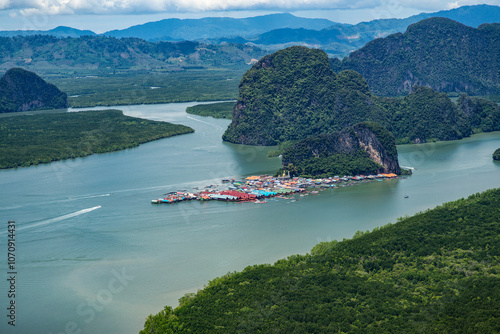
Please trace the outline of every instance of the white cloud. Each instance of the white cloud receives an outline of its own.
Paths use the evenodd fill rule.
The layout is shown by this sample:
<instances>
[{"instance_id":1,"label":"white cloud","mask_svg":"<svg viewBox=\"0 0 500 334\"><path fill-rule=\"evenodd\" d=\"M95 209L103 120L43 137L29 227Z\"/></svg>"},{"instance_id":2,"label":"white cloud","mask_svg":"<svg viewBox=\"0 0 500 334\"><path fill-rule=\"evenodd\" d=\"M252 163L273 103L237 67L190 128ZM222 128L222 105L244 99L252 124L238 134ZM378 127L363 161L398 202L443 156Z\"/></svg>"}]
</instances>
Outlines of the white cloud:
<instances>
[{"instance_id":1,"label":"white cloud","mask_svg":"<svg viewBox=\"0 0 500 334\"><path fill-rule=\"evenodd\" d=\"M424 10L440 10L454 8L458 6L483 3L500 4L500 0L443 0L0 0L0 10L14 9L25 15L43 14L47 15L68 14L123 14L169 12L195 12L241 10L273 10L292 11L296 10L335 9L410 8Z\"/></svg>"},{"instance_id":2,"label":"white cloud","mask_svg":"<svg viewBox=\"0 0 500 334\"><path fill-rule=\"evenodd\" d=\"M167 11L182 12L188 12L238 10L267 9L295 10L302 9L339 9L362 8L368 8L379 5L381 0L360 0L356 1L348 0L0 0L0 10L11 9L19 10L23 15L38 14L76 14L74 13L101 14L146 13Z\"/></svg>"}]
</instances>

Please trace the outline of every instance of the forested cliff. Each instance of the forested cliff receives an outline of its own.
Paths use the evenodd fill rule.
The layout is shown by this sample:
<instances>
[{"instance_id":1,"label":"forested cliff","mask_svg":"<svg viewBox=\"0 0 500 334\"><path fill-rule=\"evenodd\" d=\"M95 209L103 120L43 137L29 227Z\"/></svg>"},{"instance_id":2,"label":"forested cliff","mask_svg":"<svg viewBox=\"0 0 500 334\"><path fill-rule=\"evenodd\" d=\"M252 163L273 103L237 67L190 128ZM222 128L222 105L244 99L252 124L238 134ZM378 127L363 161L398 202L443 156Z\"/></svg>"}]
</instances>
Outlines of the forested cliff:
<instances>
[{"instance_id":1,"label":"forested cliff","mask_svg":"<svg viewBox=\"0 0 500 334\"><path fill-rule=\"evenodd\" d=\"M399 174L400 170L394 136L379 124L371 122L364 122L337 132L315 136L302 140L285 150L282 156L282 164L284 172L289 172L293 176L322 177L331 177L337 175L371 175L381 173L394 173Z\"/></svg>"},{"instance_id":2,"label":"forested cliff","mask_svg":"<svg viewBox=\"0 0 500 334\"><path fill-rule=\"evenodd\" d=\"M500 107L494 103L463 94L456 105L445 93L440 93L428 87L412 86L409 94L403 98L377 97L371 93L367 81L357 72L348 69L337 74L329 67L327 54L320 50L297 47L291 47L264 57L245 73L240 83L238 99L234 107L232 121L223 136L223 140L234 143L253 145L275 145L283 142L301 140L311 136L338 131L361 122L370 121L378 123L394 134L398 143L423 142L431 140L451 140L465 138L475 132L500 130Z\"/></svg>"},{"instance_id":3,"label":"forested cliff","mask_svg":"<svg viewBox=\"0 0 500 334\"><path fill-rule=\"evenodd\" d=\"M253 145L274 145L282 141L297 140L324 133L341 130L345 126L350 126L366 120L387 124L388 120L382 109L372 99L366 82L357 72L349 71L335 74L330 67L327 55L321 50L298 47L291 47L264 57L245 73L239 85L239 97L234 108L232 123L224 134L223 139L230 142Z\"/></svg>"},{"instance_id":4,"label":"forested cliff","mask_svg":"<svg viewBox=\"0 0 500 334\"><path fill-rule=\"evenodd\" d=\"M404 34L398 33L382 38L373 40L341 61L336 58L332 60L332 66L335 71L340 71L348 69L356 71L365 77L373 93L378 95L391 96L403 95L409 93L414 85L428 86L440 92L463 92L474 95L500 94L500 23L488 24L481 25L476 29L446 18L430 18L413 24L409 26Z\"/></svg>"}]
</instances>

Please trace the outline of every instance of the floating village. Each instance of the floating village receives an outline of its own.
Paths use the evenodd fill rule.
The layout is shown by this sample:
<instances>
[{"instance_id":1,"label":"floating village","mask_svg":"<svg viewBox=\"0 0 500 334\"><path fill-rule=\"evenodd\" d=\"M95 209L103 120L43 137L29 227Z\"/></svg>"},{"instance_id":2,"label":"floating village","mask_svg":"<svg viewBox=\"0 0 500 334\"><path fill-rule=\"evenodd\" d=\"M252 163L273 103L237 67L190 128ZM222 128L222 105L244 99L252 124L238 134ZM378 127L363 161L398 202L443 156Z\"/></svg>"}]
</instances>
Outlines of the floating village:
<instances>
[{"instance_id":1,"label":"floating village","mask_svg":"<svg viewBox=\"0 0 500 334\"><path fill-rule=\"evenodd\" d=\"M253 176L249 176L243 180L229 179L222 179L220 185L210 185L206 186L201 190L196 188L191 192L183 190L166 193L160 198L150 201L154 204L171 204L190 200L207 201L246 202L262 203L266 203L265 199L270 197L287 198L298 193L302 196L306 196L310 194L317 194L321 190L339 187L344 187L367 182L398 178L398 175L390 173L388 174L349 176L340 176L318 179L313 179L298 177L275 177L267 175Z\"/></svg>"}]
</instances>

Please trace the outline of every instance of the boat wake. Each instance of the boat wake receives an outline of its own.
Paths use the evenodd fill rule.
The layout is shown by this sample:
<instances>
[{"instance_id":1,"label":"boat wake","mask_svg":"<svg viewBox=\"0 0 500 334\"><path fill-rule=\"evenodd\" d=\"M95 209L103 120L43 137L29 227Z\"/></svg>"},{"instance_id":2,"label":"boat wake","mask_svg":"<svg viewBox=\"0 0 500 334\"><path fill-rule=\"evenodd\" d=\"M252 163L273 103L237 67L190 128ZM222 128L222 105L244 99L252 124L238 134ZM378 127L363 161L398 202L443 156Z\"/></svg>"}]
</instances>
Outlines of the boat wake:
<instances>
[{"instance_id":1,"label":"boat wake","mask_svg":"<svg viewBox=\"0 0 500 334\"><path fill-rule=\"evenodd\" d=\"M52 218L43 220L27 225L17 228L17 230L24 230L42 226L72 218L81 215L88 213L97 209L101 208L100 204L99 206L92 207L90 208L84 209L71 213L57 217Z\"/></svg>"},{"instance_id":2,"label":"boat wake","mask_svg":"<svg viewBox=\"0 0 500 334\"><path fill-rule=\"evenodd\" d=\"M110 196L112 194L108 193L106 194L96 195L80 196L74 197L70 197L67 199L72 200L77 200L93 198L102 197Z\"/></svg>"},{"instance_id":3,"label":"boat wake","mask_svg":"<svg viewBox=\"0 0 500 334\"><path fill-rule=\"evenodd\" d=\"M223 128L217 125L207 122L200 120L190 116L185 116L189 119L205 124L212 126L218 129L223 129Z\"/></svg>"}]
</instances>

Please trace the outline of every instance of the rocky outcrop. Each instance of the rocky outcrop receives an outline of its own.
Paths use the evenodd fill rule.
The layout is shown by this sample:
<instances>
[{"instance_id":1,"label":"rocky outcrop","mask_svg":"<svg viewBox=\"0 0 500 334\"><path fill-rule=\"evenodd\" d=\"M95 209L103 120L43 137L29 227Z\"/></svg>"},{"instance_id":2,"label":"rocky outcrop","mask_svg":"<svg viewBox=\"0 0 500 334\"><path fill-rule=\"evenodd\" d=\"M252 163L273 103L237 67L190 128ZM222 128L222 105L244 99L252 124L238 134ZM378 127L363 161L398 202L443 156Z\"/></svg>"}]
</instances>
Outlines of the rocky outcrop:
<instances>
[{"instance_id":1,"label":"rocky outcrop","mask_svg":"<svg viewBox=\"0 0 500 334\"><path fill-rule=\"evenodd\" d=\"M341 130L345 127L367 120L376 121L384 125L389 124L386 113L372 99L366 81L355 71L346 71L336 74L330 68L328 57L324 51L295 46L281 50L263 58L245 73L240 83L238 99L234 109L232 121L223 136L223 140L228 142L251 145L275 145L283 141L299 140L324 133Z\"/></svg>"},{"instance_id":2,"label":"rocky outcrop","mask_svg":"<svg viewBox=\"0 0 500 334\"><path fill-rule=\"evenodd\" d=\"M322 176L388 173L394 173L398 174L401 172L394 138L392 134L376 123L370 122L364 122L335 133L323 134L300 141L285 151L282 156L283 169L298 175Z\"/></svg>"},{"instance_id":3,"label":"rocky outcrop","mask_svg":"<svg viewBox=\"0 0 500 334\"><path fill-rule=\"evenodd\" d=\"M20 68L12 68L6 72L0 80L0 113L7 112L13 112L26 111L38 109L58 109L67 107L67 95L59 90L56 86L48 83L34 73Z\"/></svg>"},{"instance_id":4,"label":"rocky outcrop","mask_svg":"<svg viewBox=\"0 0 500 334\"><path fill-rule=\"evenodd\" d=\"M444 18L434 17L410 25L404 34L398 33L386 37L373 40L341 61L337 60L332 61L332 66L335 71L340 71L348 69L359 72L368 82L372 93L379 95L390 96L407 95L414 85L427 86L439 92L463 92L473 95L499 94L500 90L500 23L483 24L476 28L470 27L452 20Z\"/></svg>"}]
</instances>

